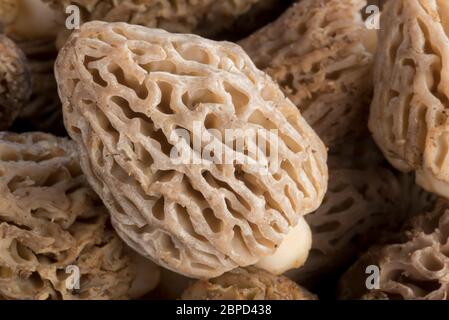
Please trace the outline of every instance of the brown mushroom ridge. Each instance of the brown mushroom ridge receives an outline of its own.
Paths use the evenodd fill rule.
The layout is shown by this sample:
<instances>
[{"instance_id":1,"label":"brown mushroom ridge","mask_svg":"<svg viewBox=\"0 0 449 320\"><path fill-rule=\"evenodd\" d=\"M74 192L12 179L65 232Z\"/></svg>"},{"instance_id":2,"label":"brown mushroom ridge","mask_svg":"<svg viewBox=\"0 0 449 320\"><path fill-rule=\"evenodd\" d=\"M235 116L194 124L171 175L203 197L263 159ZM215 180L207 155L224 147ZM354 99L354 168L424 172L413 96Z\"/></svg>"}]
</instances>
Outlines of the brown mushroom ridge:
<instances>
[{"instance_id":1,"label":"brown mushroom ridge","mask_svg":"<svg viewBox=\"0 0 449 320\"><path fill-rule=\"evenodd\" d=\"M252 267L244 268L239 268L228 272L217 278L206 280L199 280L185 290L182 296L182 300L317 300L317 297L284 276L276 276L264 271Z\"/></svg>"},{"instance_id":2,"label":"brown mushroom ridge","mask_svg":"<svg viewBox=\"0 0 449 320\"><path fill-rule=\"evenodd\" d=\"M285 94L296 104L306 120L316 131L326 144L330 146L342 141L350 134L364 130L372 88L371 71L376 40L375 30L368 30L360 12L366 5L366 0L303 0L296 3L274 22L261 29L239 43L253 60L257 67L266 72L277 81Z\"/></svg>"},{"instance_id":3,"label":"brown mushroom ridge","mask_svg":"<svg viewBox=\"0 0 449 320\"><path fill-rule=\"evenodd\" d=\"M145 261L129 250L111 228L107 227L108 213L100 200L87 183L79 165L75 144L71 141L41 133L14 134L5 132L0 135L0 296L9 299L119 299L137 297L156 286L158 279L158 269L149 261ZM77 269L80 276L79 289L75 288L76 276ZM146 282L143 289L140 285L141 280Z\"/></svg>"},{"instance_id":4,"label":"brown mushroom ridge","mask_svg":"<svg viewBox=\"0 0 449 320\"><path fill-rule=\"evenodd\" d=\"M341 280L340 297L348 299L360 298L369 299L404 299L447 300L449 296L449 258L448 254L449 244L449 202L441 200L433 211L421 215L413 219L406 231L398 237L399 239L390 244L374 247L362 256L347 272ZM379 289L368 291L365 286L366 275L365 270L368 265L377 265L380 271L379 282Z\"/></svg>"},{"instance_id":5,"label":"brown mushroom ridge","mask_svg":"<svg viewBox=\"0 0 449 320\"><path fill-rule=\"evenodd\" d=\"M397 175L391 170L378 166L367 169L330 169L330 176L328 190L321 206L313 213L305 217L312 231L312 247L307 261L304 266L297 270L293 270L287 273L289 277L303 284L323 283L326 279L321 278L334 274L354 261L357 257L380 239L387 232L393 232L399 230L406 219L432 207L435 201L435 197L421 189L415 184L412 176L403 174Z\"/></svg>"}]
</instances>

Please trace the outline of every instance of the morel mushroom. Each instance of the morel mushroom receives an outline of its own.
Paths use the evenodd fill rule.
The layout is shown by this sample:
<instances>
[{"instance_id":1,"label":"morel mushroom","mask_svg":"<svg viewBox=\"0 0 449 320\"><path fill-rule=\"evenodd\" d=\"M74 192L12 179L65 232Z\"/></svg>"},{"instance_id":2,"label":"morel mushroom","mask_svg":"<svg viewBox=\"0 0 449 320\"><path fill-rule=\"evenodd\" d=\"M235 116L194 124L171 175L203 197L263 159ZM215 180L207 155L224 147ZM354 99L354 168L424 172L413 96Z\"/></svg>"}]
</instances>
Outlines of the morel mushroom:
<instances>
[{"instance_id":1,"label":"morel mushroom","mask_svg":"<svg viewBox=\"0 0 449 320\"><path fill-rule=\"evenodd\" d=\"M58 94L56 81L54 75L54 65L57 54L57 50L53 39L47 40L37 40L17 41L18 45L26 55L31 73L31 80L32 84L31 95L27 102L20 113L12 129L17 132L40 131L48 132L60 136L65 136L66 132L64 127L62 115L62 106Z\"/></svg>"},{"instance_id":2,"label":"morel mushroom","mask_svg":"<svg viewBox=\"0 0 449 320\"><path fill-rule=\"evenodd\" d=\"M118 233L135 250L167 268L187 276L202 278L215 277L238 266L247 266L260 262L266 269L282 272L304 262L310 243L310 232L302 216L314 211L322 201L327 185L326 150L322 142L270 77L258 70L240 47L232 43L211 41L194 35L171 34L166 31L119 23L89 22L75 32L60 51L55 68L66 128L81 149L82 167L93 187L104 201L112 215L112 222ZM268 148L260 148L257 157L249 150L257 144L256 139ZM227 130L236 135L224 142L220 137ZM285 237L285 243L293 243L295 247L286 252L282 244ZM271 134L253 136L254 129ZM280 258L269 258L277 250ZM179 159L177 153L188 155ZM246 140L242 145L237 139Z\"/></svg>"},{"instance_id":3,"label":"morel mushroom","mask_svg":"<svg viewBox=\"0 0 449 320\"><path fill-rule=\"evenodd\" d=\"M88 184L79 166L75 142L41 133L16 134L3 132L0 137L0 295L7 299L110 299L140 297L157 285L159 271L154 264L131 251L107 224L108 218L107 210Z\"/></svg>"},{"instance_id":4,"label":"morel mushroom","mask_svg":"<svg viewBox=\"0 0 449 320\"><path fill-rule=\"evenodd\" d=\"M317 300L317 297L284 276L275 276L265 271L251 267L245 269L239 268L228 272L217 278L206 280L199 280L187 289L182 295L182 299L187 300Z\"/></svg>"},{"instance_id":5,"label":"morel mushroom","mask_svg":"<svg viewBox=\"0 0 449 320\"><path fill-rule=\"evenodd\" d=\"M396 242L382 246L373 247L359 259L357 263L348 270L341 280L340 297L347 299L361 298L366 299L406 299L447 300L449 296L449 259L448 255L449 241L449 202L441 200L433 211L414 218L410 225L410 229L403 233ZM366 268L371 265L379 267L378 288L368 291L366 285L367 276Z\"/></svg>"},{"instance_id":6,"label":"morel mushroom","mask_svg":"<svg viewBox=\"0 0 449 320\"><path fill-rule=\"evenodd\" d=\"M390 163L403 172L416 171L416 182L427 190L449 198L449 175L447 139L449 127L448 123L449 93L448 87L449 75L446 71L449 49L446 21L449 16L449 7L446 1L396 0L386 2L382 16L378 51L376 56L374 77L375 87L374 97L371 107L369 126L377 143Z\"/></svg>"},{"instance_id":7,"label":"morel mushroom","mask_svg":"<svg viewBox=\"0 0 449 320\"><path fill-rule=\"evenodd\" d=\"M0 130L7 130L16 118L25 104L31 92L31 84L30 71L27 64L26 59L22 51L10 39L3 35L0 35Z\"/></svg>"},{"instance_id":8,"label":"morel mushroom","mask_svg":"<svg viewBox=\"0 0 449 320\"><path fill-rule=\"evenodd\" d=\"M330 175L328 191L321 205L317 211L305 217L312 231L312 248L306 263L302 268L287 272L288 277L307 285L317 285L322 284L355 260L357 256L366 250L387 232L392 232L398 230L406 219L414 214L417 214L432 207L436 198L415 185L412 177L405 175L395 175L391 170L380 167L371 167L367 169L330 169Z\"/></svg>"},{"instance_id":9,"label":"morel mushroom","mask_svg":"<svg viewBox=\"0 0 449 320\"><path fill-rule=\"evenodd\" d=\"M171 32L190 33L199 34L203 36L211 37L229 28L238 18L247 13L254 7L268 0L199 0L195 1L185 0L144 0L138 1L122 0L44 0L60 12L65 13L66 6L73 5L78 6L82 15L81 22L86 22L95 20L99 20L109 22L125 22L155 28L160 28ZM273 7L275 2L271 1Z\"/></svg>"},{"instance_id":10,"label":"morel mushroom","mask_svg":"<svg viewBox=\"0 0 449 320\"><path fill-rule=\"evenodd\" d=\"M37 131L44 131L59 135L66 135L63 123L61 106L56 87L53 68L57 53L55 41L60 29L66 27L59 27L64 19L41 0L0 0L0 24L6 35L13 39L26 56L31 74L31 90L29 86L26 97L30 97L20 113L11 130L18 132Z\"/></svg>"},{"instance_id":11,"label":"morel mushroom","mask_svg":"<svg viewBox=\"0 0 449 320\"><path fill-rule=\"evenodd\" d=\"M258 67L265 71L279 83L282 90L298 107L305 118L327 145L332 145L343 140L349 133L364 130L372 88L370 76L376 39L376 32L367 28L362 18L361 11L366 5L365 0L302 0L291 7L276 21L258 31L240 43Z\"/></svg>"}]
</instances>

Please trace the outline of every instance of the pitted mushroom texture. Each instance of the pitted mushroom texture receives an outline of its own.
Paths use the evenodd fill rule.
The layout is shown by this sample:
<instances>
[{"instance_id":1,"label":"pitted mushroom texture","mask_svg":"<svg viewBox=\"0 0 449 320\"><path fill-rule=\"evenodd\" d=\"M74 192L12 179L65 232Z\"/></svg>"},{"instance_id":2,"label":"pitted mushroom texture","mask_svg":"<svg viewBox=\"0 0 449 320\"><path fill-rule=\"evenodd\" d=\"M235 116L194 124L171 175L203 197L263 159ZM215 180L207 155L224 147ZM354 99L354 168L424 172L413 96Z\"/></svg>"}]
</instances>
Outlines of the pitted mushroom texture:
<instances>
[{"instance_id":1,"label":"pitted mushroom texture","mask_svg":"<svg viewBox=\"0 0 449 320\"><path fill-rule=\"evenodd\" d=\"M317 297L284 276L275 276L265 271L250 267L245 269L241 268L230 271L217 278L206 280L199 280L187 289L182 295L182 299L187 300L317 300Z\"/></svg>"},{"instance_id":2,"label":"pitted mushroom texture","mask_svg":"<svg viewBox=\"0 0 449 320\"><path fill-rule=\"evenodd\" d=\"M449 17L449 5L447 1L400 0L386 2L382 16L378 52L376 57L374 78L375 88L374 98L371 107L369 126L376 141L389 161L400 171L416 171L417 183L429 190L449 199L449 174L447 141L449 132L448 116L449 100L449 91L448 86L449 76L446 71L446 65L449 61L448 26L446 22Z\"/></svg>"},{"instance_id":3,"label":"pitted mushroom texture","mask_svg":"<svg viewBox=\"0 0 449 320\"><path fill-rule=\"evenodd\" d=\"M106 225L108 217L106 209L86 181L79 165L75 144L68 140L41 133L14 134L10 133L0 133L0 296L9 299L103 299L126 298L131 295L133 284L139 274L141 260L129 250L111 228L107 230ZM155 286L158 278L158 269L149 261L144 263L147 273L153 273L152 279L148 277L148 290ZM67 286L68 277L77 271L71 268L77 267L80 273L80 290L70 290Z\"/></svg>"},{"instance_id":4,"label":"pitted mushroom texture","mask_svg":"<svg viewBox=\"0 0 449 320\"><path fill-rule=\"evenodd\" d=\"M57 54L57 50L53 39L46 40L18 41L18 45L26 55L31 73L32 91L29 99L19 115L14 127L15 130L24 131L39 131L50 132L57 135L66 135L63 123L62 112L62 106L58 94L56 81L54 75L54 65Z\"/></svg>"},{"instance_id":5,"label":"pitted mushroom texture","mask_svg":"<svg viewBox=\"0 0 449 320\"><path fill-rule=\"evenodd\" d=\"M312 126L327 145L332 145L343 140L351 132L363 130L368 109L372 86L369 75L372 67L372 51L376 40L375 31L371 31L366 28L360 12L367 2L363 0L303 0L295 4L276 21L260 30L240 43L258 67L265 71L279 83L283 91L298 107L307 121Z\"/></svg>"},{"instance_id":6,"label":"pitted mushroom texture","mask_svg":"<svg viewBox=\"0 0 449 320\"><path fill-rule=\"evenodd\" d=\"M112 22L125 22L153 28L161 28L171 32L190 33L194 33L206 36L213 36L231 26L236 20L240 16L248 12L252 7L265 0L194 0L142 0L138 1L126 0L44 0L52 6L60 11L65 12L65 8L70 5L77 5L81 10L83 22L98 20Z\"/></svg>"},{"instance_id":7,"label":"pitted mushroom texture","mask_svg":"<svg viewBox=\"0 0 449 320\"><path fill-rule=\"evenodd\" d=\"M415 299L444 300L449 299L449 258L448 254L449 242L449 203L441 201L432 212L416 217L411 225L411 229L403 234L403 240L393 244L373 248L364 255L342 278L342 297L351 299L363 297L365 299L404 299L408 300ZM379 289L368 293L354 290L354 279L358 279L365 272L366 266L371 264L376 265L380 268Z\"/></svg>"},{"instance_id":8,"label":"pitted mushroom texture","mask_svg":"<svg viewBox=\"0 0 449 320\"><path fill-rule=\"evenodd\" d=\"M143 255L172 270L191 277L208 278L217 276L236 267L254 264L262 257L272 255L285 236L304 214L314 211L321 203L327 184L326 150L322 142L270 77L258 70L240 47L232 43L211 41L194 35L171 34L165 31L120 23L91 22L84 24L78 32L74 33L60 52L56 65L56 76L62 101L66 128L81 149L82 167L91 184L104 201L112 215L112 221L117 231L128 244ZM277 169L269 165L267 172L262 172L250 160L243 150L234 150L243 161L221 164L217 157L210 163L177 164L170 155L175 142L198 157L212 141L221 148L225 146L218 133L228 129L237 130L250 145L256 143L244 130L277 129ZM194 150L187 140L176 141L174 129L185 129L189 136L201 140L201 150ZM199 125L202 135L193 132L193 125Z\"/></svg>"},{"instance_id":9,"label":"pitted mushroom texture","mask_svg":"<svg viewBox=\"0 0 449 320\"><path fill-rule=\"evenodd\" d=\"M31 81L30 72L23 52L10 39L3 35L0 35L0 130L7 130L11 125L22 109L31 93Z\"/></svg>"},{"instance_id":10,"label":"pitted mushroom texture","mask_svg":"<svg viewBox=\"0 0 449 320\"><path fill-rule=\"evenodd\" d=\"M305 217L311 228L313 236L312 247L307 261L301 269L291 271L286 275L302 283L311 283L332 272L336 272L341 268L346 266L371 245L379 240L385 232L398 230L407 217L431 208L435 200L433 196L415 185L412 177L406 175L396 176L391 170L380 167L375 167L367 170L343 169L330 169L330 177L328 190L322 204L317 211Z\"/></svg>"}]
</instances>

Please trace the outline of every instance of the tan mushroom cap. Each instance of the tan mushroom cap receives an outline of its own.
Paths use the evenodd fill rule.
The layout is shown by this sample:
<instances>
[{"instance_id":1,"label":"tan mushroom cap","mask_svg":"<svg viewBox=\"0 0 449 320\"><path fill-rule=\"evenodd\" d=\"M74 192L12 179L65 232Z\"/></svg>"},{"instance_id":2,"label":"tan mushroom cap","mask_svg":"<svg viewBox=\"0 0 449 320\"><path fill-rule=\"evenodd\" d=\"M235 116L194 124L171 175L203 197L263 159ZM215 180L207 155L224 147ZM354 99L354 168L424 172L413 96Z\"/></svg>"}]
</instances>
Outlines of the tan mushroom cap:
<instances>
[{"instance_id":1,"label":"tan mushroom cap","mask_svg":"<svg viewBox=\"0 0 449 320\"><path fill-rule=\"evenodd\" d=\"M416 171L417 183L427 190L449 198L449 174L447 162L448 156L447 144L449 96L448 84L449 78L446 66L449 60L449 47L446 21L449 17L449 4L445 1L399 0L386 2L382 16L378 51L376 57L374 78L375 84L375 93L371 108L369 126L377 143L389 161L398 169L405 172Z\"/></svg>"},{"instance_id":2,"label":"tan mushroom cap","mask_svg":"<svg viewBox=\"0 0 449 320\"><path fill-rule=\"evenodd\" d=\"M127 247L107 224L108 216L106 209L87 183L79 165L75 144L71 141L41 133L16 134L2 132L0 138L0 295L7 299L121 299L141 296L157 285L159 274L158 268L151 262L138 256ZM79 290L74 287L78 270L80 275Z\"/></svg>"},{"instance_id":3,"label":"tan mushroom cap","mask_svg":"<svg viewBox=\"0 0 449 320\"><path fill-rule=\"evenodd\" d=\"M90 22L83 25L79 31L73 34L60 53L56 65L56 76L62 101L66 128L81 149L82 167L91 184L104 201L112 215L112 221L118 233L131 247L163 266L187 276L205 278L217 276L236 267L255 264L263 257L273 254L289 231L296 226L302 216L316 209L321 202L327 186L326 148L293 105L267 75L258 70L240 47L232 43L211 41L194 35L171 34L166 31L121 23ZM247 146L255 146L255 137L248 133L255 130L276 133L257 137L273 147L253 158ZM239 138L247 139L244 148L231 145L220 138L227 128ZM202 161L212 142L217 152L207 161ZM196 157L182 161L174 156L173 150ZM233 161L229 161L229 149L237 149L231 154Z\"/></svg>"},{"instance_id":4,"label":"tan mushroom cap","mask_svg":"<svg viewBox=\"0 0 449 320\"><path fill-rule=\"evenodd\" d=\"M340 297L348 299L360 298L367 299L404 299L447 300L449 296L449 259L448 255L449 243L449 202L441 200L433 211L419 216L413 219L406 230L397 239L389 244L372 248L359 259L346 273L341 280ZM377 265L380 271L379 280L379 289L368 292L365 285L366 274L365 270L368 265Z\"/></svg>"},{"instance_id":5,"label":"tan mushroom cap","mask_svg":"<svg viewBox=\"0 0 449 320\"><path fill-rule=\"evenodd\" d=\"M363 129L368 109L372 86L370 75L373 61L373 49L376 45L376 32L367 28L360 12L366 5L366 0L303 0L297 2L278 19L239 43L253 60L257 67L265 71L279 83L282 90L297 106L308 123L312 126L328 146L343 141L347 135Z\"/></svg>"},{"instance_id":6,"label":"tan mushroom cap","mask_svg":"<svg viewBox=\"0 0 449 320\"><path fill-rule=\"evenodd\" d=\"M283 276L276 276L262 270L250 267L244 269L240 268L228 272L217 278L206 280L200 280L195 283L185 290L182 296L182 300L317 300L316 296L289 279Z\"/></svg>"},{"instance_id":7,"label":"tan mushroom cap","mask_svg":"<svg viewBox=\"0 0 449 320\"><path fill-rule=\"evenodd\" d=\"M16 44L4 35L0 35L0 131L8 129L19 114L26 103L31 93L31 82L30 71L25 57L23 53L16 45Z\"/></svg>"}]
</instances>

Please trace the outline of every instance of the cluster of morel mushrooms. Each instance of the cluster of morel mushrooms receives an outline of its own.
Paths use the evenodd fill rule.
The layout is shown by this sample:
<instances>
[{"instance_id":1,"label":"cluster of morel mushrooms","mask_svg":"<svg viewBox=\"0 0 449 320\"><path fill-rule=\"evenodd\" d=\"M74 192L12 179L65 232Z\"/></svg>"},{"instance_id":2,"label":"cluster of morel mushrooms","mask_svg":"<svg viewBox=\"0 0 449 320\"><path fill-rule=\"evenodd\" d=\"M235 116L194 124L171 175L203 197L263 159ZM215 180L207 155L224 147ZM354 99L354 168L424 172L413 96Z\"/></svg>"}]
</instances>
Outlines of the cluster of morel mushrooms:
<instances>
[{"instance_id":1,"label":"cluster of morel mushrooms","mask_svg":"<svg viewBox=\"0 0 449 320\"><path fill-rule=\"evenodd\" d=\"M295 300L336 299L449 299L449 183L449 3L444 0L288 0L138 0L0 0L0 299L291 299ZM225 163L219 153L211 153L212 161L174 161L174 147L199 159L211 144L215 150L231 149L244 134L261 129L276 133L276 145L269 138L248 134L233 160ZM378 280L375 288L366 287L367 266L378 267ZM222 135L228 130L240 132L229 145ZM187 133L187 138L172 134L179 129ZM73 270L77 271L78 283L73 284ZM264 170L254 164L266 160ZM69 28L68 19L80 26ZM248 151L256 146L257 154Z\"/></svg>"}]
</instances>

